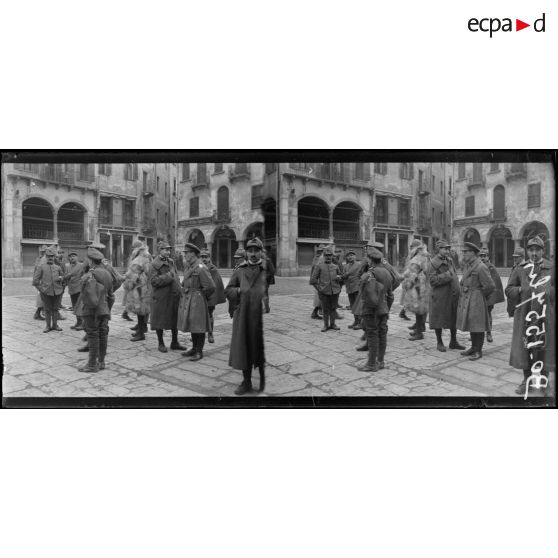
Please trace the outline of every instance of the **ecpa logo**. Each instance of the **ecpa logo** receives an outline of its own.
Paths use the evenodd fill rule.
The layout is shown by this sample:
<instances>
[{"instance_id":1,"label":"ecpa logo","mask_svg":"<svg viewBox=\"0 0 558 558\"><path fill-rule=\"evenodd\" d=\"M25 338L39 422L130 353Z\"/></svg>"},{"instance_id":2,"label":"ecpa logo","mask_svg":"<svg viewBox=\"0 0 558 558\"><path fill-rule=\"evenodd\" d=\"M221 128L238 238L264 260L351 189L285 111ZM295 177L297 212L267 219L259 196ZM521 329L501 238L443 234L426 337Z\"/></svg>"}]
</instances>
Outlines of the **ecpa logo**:
<instances>
[{"instance_id":1,"label":"ecpa logo","mask_svg":"<svg viewBox=\"0 0 558 558\"><path fill-rule=\"evenodd\" d=\"M484 18L480 19L472 18L468 22L468 29L472 32L489 32L489 36L491 39L493 34L500 31L505 32L512 32L513 30L512 18L505 18L501 19L497 18ZM536 19L532 26L535 32L545 32L545 13L543 13L541 18ZM515 19L515 31L519 31L531 26L532 25L519 19Z\"/></svg>"}]
</instances>

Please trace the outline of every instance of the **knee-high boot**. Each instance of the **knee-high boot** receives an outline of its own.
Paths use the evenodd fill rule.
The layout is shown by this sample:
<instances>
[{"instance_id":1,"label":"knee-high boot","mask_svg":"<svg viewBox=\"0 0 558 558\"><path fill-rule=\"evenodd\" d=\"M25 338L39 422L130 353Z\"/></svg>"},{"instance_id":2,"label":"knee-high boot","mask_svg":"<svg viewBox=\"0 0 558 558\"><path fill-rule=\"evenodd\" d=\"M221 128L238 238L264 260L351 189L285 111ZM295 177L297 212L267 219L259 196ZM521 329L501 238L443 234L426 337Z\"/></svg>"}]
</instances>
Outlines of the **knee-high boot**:
<instances>
[{"instance_id":1,"label":"knee-high boot","mask_svg":"<svg viewBox=\"0 0 558 558\"><path fill-rule=\"evenodd\" d=\"M252 391L251 373L251 369L241 371L243 374L243 381L238 388L233 392L237 395L243 395Z\"/></svg>"}]
</instances>

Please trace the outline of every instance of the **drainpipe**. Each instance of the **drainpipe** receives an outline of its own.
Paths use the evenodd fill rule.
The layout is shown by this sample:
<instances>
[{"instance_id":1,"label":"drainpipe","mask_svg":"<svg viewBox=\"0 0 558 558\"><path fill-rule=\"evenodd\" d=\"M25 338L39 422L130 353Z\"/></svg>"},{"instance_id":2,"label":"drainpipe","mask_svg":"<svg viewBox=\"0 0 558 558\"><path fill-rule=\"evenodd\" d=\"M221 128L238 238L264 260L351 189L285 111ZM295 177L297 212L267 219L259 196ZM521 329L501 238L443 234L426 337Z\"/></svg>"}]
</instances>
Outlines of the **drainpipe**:
<instances>
[{"instance_id":1,"label":"drainpipe","mask_svg":"<svg viewBox=\"0 0 558 558\"><path fill-rule=\"evenodd\" d=\"M279 264L280 264L279 250L280 244L280 166L281 162L278 162L276 172L277 172L276 183L276 266L278 271L282 271ZM278 275L282 275L279 272Z\"/></svg>"}]
</instances>

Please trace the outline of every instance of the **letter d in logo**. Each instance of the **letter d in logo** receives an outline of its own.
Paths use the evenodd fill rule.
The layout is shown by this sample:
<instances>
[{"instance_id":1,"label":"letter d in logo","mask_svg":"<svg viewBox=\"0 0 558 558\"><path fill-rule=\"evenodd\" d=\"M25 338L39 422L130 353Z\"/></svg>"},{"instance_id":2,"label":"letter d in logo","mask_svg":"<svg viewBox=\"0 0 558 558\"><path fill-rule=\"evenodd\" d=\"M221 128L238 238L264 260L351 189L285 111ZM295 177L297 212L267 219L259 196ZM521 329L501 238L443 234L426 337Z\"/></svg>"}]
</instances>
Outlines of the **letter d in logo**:
<instances>
[{"instance_id":1,"label":"letter d in logo","mask_svg":"<svg viewBox=\"0 0 558 558\"><path fill-rule=\"evenodd\" d=\"M545 13L543 13L541 18L535 20L533 27L536 32L545 32ZM540 27L539 29L539 25L540 23Z\"/></svg>"}]
</instances>

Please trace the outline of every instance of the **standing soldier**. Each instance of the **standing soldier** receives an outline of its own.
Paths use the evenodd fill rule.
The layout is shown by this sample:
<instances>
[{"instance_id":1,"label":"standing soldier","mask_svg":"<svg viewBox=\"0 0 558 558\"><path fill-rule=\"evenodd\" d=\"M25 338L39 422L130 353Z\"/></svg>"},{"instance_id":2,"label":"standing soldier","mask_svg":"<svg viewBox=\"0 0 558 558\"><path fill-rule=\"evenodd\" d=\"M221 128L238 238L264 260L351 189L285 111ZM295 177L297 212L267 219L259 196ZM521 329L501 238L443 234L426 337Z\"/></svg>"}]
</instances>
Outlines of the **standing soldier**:
<instances>
[{"instance_id":1,"label":"standing soldier","mask_svg":"<svg viewBox=\"0 0 558 558\"><path fill-rule=\"evenodd\" d=\"M402 282L403 278L396 270L387 260L384 255L384 246L382 243L373 241L367 245L367 250L374 248L382 253L381 265L390 273L392 280L392 290L395 291L399 286ZM390 310L394 300L390 300L392 302L388 301Z\"/></svg>"},{"instance_id":2,"label":"standing soldier","mask_svg":"<svg viewBox=\"0 0 558 558\"><path fill-rule=\"evenodd\" d=\"M260 376L259 392L263 391L265 387L265 353L264 348L262 303L264 298L267 278L262 258L263 245L257 237L248 241L246 245L248 256L248 261L242 264L234 271L225 291L226 296L234 307L232 333L230 349L229 364L232 368L242 370L243 376L243 381L235 391L235 395L243 395L252 391L252 367L258 367Z\"/></svg>"},{"instance_id":3,"label":"standing soldier","mask_svg":"<svg viewBox=\"0 0 558 558\"><path fill-rule=\"evenodd\" d=\"M464 242L463 254L464 270L460 285L460 296L458 305L456 326L459 330L470 332L471 348L462 352L462 356L469 356L469 360L477 360L481 358L484 341L484 333L489 330L489 316L487 304L487 299L496 287L487 268L478 257L480 248L469 242Z\"/></svg>"},{"instance_id":4,"label":"standing soldier","mask_svg":"<svg viewBox=\"0 0 558 558\"><path fill-rule=\"evenodd\" d=\"M178 314L178 330L185 332L191 332L193 348L181 354L185 356L189 356L191 361L197 361L203 358L203 350L205 342L205 334L212 331L211 320L208 308L208 300L215 290L215 285L208 270L203 263L199 260L200 248L194 244L186 243L183 253L185 266L184 279L182 285L183 291Z\"/></svg>"},{"instance_id":5,"label":"standing soldier","mask_svg":"<svg viewBox=\"0 0 558 558\"><path fill-rule=\"evenodd\" d=\"M485 249L481 249L479 255L481 260L488 269L495 286L495 290L490 295L487 300L489 316L489 329L486 333L486 338L487 342L491 343L493 342L492 331L492 311L495 304L506 301L505 300L503 287L501 279L494 265L490 261L488 251Z\"/></svg>"},{"instance_id":6,"label":"standing soldier","mask_svg":"<svg viewBox=\"0 0 558 558\"><path fill-rule=\"evenodd\" d=\"M441 352L447 352L442 339L442 329L450 329L451 339L448 348L462 350L466 348L459 344L456 337L456 328L457 310L459 299L459 281L453 260L450 256L450 244L440 239L436 244L438 252L430 261L428 276L431 289L430 314L430 328L435 330L437 341L437 350Z\"/></svg>"},{"instance_id":7,"label":"standing soldier","mask_svg":"<svg viewBox=\"0 0 558 558\"><path fill-rule=\"evenodd\" d=\"M44 309L42 300L40 292L38 292L36 298L36 311L33 318L37 320L45 320L45 317L41 313L42 310L44 314ZM34 265L34 271L41 265L46 262L46 258L45 253L48 248L47 244L39 247L39 255L36 259Z\"/></svg>"},{"instance_id":8,"label":"standing soldier","mask_svg":"<svg viewBox=\"0 0 558 558\"><path fill-rule=\"evenodd\" d=\"M521 269L520 264L522 264L524 260L524 252L522 248L516 248L512 256L513 258L513 264L508 282L508 285L516 280L515 275L519 273ZM509 317L514 317L515 305L512 300L508 296L507 301L507 312Z\"/></svg>"},{"instance_id":9,"label":"standing soldier","mask_svg":"<svg viewBox=\"0 0 558 558\"><path fill-rule=\"evenodd\" d=\"M525 393L527 380L535 363L542 362L541 375L549 378L551 372L555 379L556 364L555 345L555 272L553 263L543 257L544 241L537 236L527 241L527 260L518 265L518 272L510 277L505 293L508 298L515 306L512 342L509 362L512 367L523 370L523 380L516 390L517 395ZM545 390L552 396L552 388ZM528 330L538 331L534 336Z\"/></svg>"},{"instance_id":10,"label":"standing soldier","mask_svg":"<svg viewBox=\"0 0 558 558\"><path fill-rule=\"evenodd\" d=\"M356 254L353 249L349 249L346 255L347 261L343 271L343 280L346 287L347 294L349 299L349 303L351 311L354 309L354 305L359 292L359 285L362 268L362 263L357 261L356 260ZM355 314L353 324L348 325L348 328L355 329L359 324L359 317Z\"/></svg>"},{"instance_id":11,"label":"standing soldier","mask_svg":"<svg viewBox=\"0 0 558 558\"><path fill-rule=\"evenodd\" d=\"M84 264L78 261L78 256L76 251L70 251L68 255L70 262L65 264L65 273L64 278L65 282L68 286L68 290L71 300L72 309L75 313L81 289L81 278L84 272ZM79 330L83 330L82 319L81 317L76 315L76 324L70 327L70 329Z\"/></svg>"},{"instance_id":12,"label":"standing soldier","mask_svg":"<svg viewBox=\"0 0 558 558\"><path fill-rule=\"evenodd\" d=\"M145 340L145 334L147 330L148 317L151 311L152 293L150 278L150 270L152 258L146 245L140 242L140 245L135 247L131 255L129 267L125 277L124 286L126 302L125 313L132 312L137 315L137 324L135 327L135 333L130 340L134 342Z\"/></svg>"},{"instance_id":13,"label":"standing soldier","mask_svg":"<svg viewBox=\"0 0 558 558\"><path fill-rule=\"evenodd\" d=\"M215 285L215 289L208 300L208 309L210 317L211 325L210 331L208 333L208 343L214 343L214 311L217 305L226 302L226 298L224 292L224 285L220 274L216 266L211 262L210 253L206 248L200 251L201 260L208 270Z\"/></svg>"},{"instance_id":14,"label":"standing soldier","mask_svg":"<svg viewBox=\"0 0 558 558\"><path fill-rule=\"evenodd\" d=\"M425 245L420 240L416 239L412 241L410 248L409 260L405 270L402 286L404 293L404 308L416 314L416 322L409 328L412 332L409 339L413 341L424 339L426 317L430 300L428 276L429 260L429 254Z\"/></svg>"},{"instance_id":15,"label":"standing soldier","mask_svg":"<svg viewBox=\"0 0 558 558\"><path fill-rule=\"evenodd\" d=\"M52 330L58 331L62 331L57 322L57 311L63 291L64 279L64 275L62 269L54 261L56 252L49 247L45 252L46 262L39 265L35 268L32 285L37 288L41 296L46 320L46 327L43 332L46 333Z\"/></svg>"},{"instance_id":16,"label":"standing soldier","mask_svg":"<svg viewBox=\"0 0 558 558\"><path fill-rule=\"evenodd\" d=\"M187 349L178 342L177 320L181 289L177 271L173 261L170 257L171 245L164 241L158 243L159 254L152 262L149 275L152 288L151 329L156 331L158 339L158 350L164 353L169 352L164 344L163 331L170 329L172 334L171 350L183 350Z\"/></svg>"},{"instance_id":17,"label":"standing soldier","mask_svg":"<svg viewBox=\"0 0 558 558\"><path fill-rule=\"evenodd\" d=\"M122 305L124 309L121 316L124 319L128 321L134 321L129 315L127 308L127 304L128 288L130 284L128 281L124 281L123 286L124 295L123 296ZM131 263L138 255L138 249L143 247L145 245L139 240L135 240L132 244L132 252L129 259L128 264L128 272L130 271ZM137 325L133 328L137 331L138 328Z\"/></svg>"},{"instance_id":18,"label":"standing soldier","mask_svg":"<svg viewBox=\"0 0 558 558\"><path fill-rule=\"evenodd\" d=\"M108 302L113 295L113 282L110 273L102 264L104 256L101 252L90 246L88 249L89 269L81 278L81 306L80 315L83 321L87 335L88 347L88 362L77 370L86 373L95 373L105 368L105 357L107 352L110 314L110 310ZM87 290L95 288L95 283L102 285L98 301L94 305L90 300Z\"/></svg>"},{"instance_id":19,"label":"standing soldier","mask_svg":"<svg viewBox=\"0 0 558 558\"><path fill-rule=\"evenodd\" d=\"M366 336L368 351L368 361L357 369L361 371L374 372L384 368L384 361L387 344L387 334L388 328L387 323L389 316L389 307L393 301L393 280L391 274L382 264L382 253L377 249L372 247L367 251L368 271L362 275L360 285L361 302L362 306L361 314Z\"/></svg>"},{"instance_id":20,"label":"standing soldier","mask_svg":"<svg viewBox=\"0 0 558 558\"><path fill-rule=\"evenodd\" d=\"M321 331L325 333L328 329L337 330L341 329L335 324L337 303L341 289L342 277L341 271L337 265L332 262L333 256L333 250L329 247L323 251L324 262L316 265L312 273L310 283L315 287L319 294L323 313L324 326Z\"/></svg>"},{"instance_id":21,"label":"standing soldier","mask_svg":"<svg viewBox=\"0 0 558 558\"><path fill-rule=\"evenodd\" d=\"M321 304L318 291L314 288L313 303L313 311L311 315L311 319L322 319L324 315L320 315ZM312 262L310 276L310 281L315 268L319 264L323 263L323 253L325 246L321 244L317 247L315 255Z\"/></svg>"}]
</instances>

